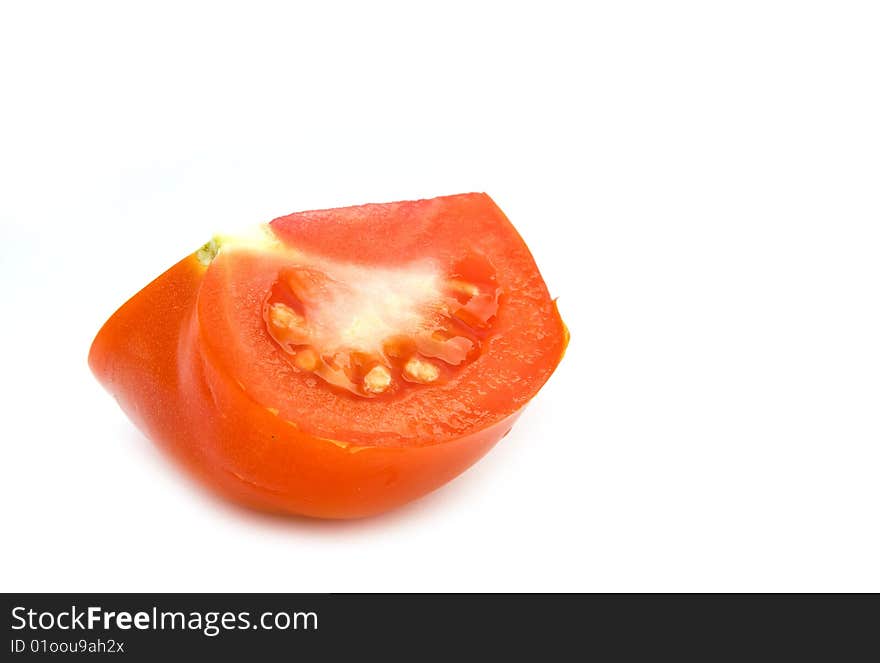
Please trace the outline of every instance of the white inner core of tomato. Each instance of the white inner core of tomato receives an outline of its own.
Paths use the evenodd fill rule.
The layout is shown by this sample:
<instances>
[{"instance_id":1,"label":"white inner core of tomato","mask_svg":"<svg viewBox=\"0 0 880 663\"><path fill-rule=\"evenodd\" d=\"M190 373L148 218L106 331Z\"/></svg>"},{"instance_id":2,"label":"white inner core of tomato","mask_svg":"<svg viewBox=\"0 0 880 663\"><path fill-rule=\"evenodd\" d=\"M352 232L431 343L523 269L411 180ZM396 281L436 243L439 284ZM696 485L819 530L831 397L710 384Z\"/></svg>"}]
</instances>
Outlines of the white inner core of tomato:
<instances>
[{"instance_id":1,"label":"white inner core of tomato","mask_svg":"<svg viewBox=\"0 0 880 663\"><path fill-rule=\"evenodd\" d=\"M368 270L352 266L338 267L334 274L338 286L330 289L330 299L315 306L307 306L307 317L313 324L316 333L314 339L316 345L331 352L345 349L367 353L380 353L385 339L398 334L413 334L425 327L427 322L435 317L437 303L441 300L440 277L436 270L426 266L403 270Z\"/></svg>"},{"instance_id":2,"label":"white inner core of tomato","mask_svg":"<svg viewBox=\"0 0 880 663\"><path fill-rule=\"evenodd\" d=\"M449 274L430 262L414 263L402 268L380 268L338 263L316 262L293 264L281 271L265 302L264 316L270 335L290 357L297 368L317 375L328 383L360 396L369 397L395 393L406 385L441 383L458 366L474 358L497 310L499 293L492 268L482 259L474 278L469 280L455 269Z\"/></svg>"}]
</instances>

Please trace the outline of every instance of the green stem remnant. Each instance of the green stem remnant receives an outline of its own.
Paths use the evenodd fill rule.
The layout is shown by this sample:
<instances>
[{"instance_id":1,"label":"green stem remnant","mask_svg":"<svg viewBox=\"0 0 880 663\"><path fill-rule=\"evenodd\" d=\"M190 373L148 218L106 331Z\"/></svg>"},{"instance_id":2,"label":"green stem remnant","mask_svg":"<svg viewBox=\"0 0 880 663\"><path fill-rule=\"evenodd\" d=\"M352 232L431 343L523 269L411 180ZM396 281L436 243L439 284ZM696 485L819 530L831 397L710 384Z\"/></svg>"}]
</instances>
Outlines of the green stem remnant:
<instances>
[{"instance_id":1,"label":"green stem remnant","mask_svg":"<svg viewBox=\"0 0 880 663\"><path fill-rule=\"evenodd\" d=\"M206 266L210 264L219 252L221 244L219 237L215 237L200 247L196 253L197 258L200 262L202 264Z\"/></svg>"}]
</instances>

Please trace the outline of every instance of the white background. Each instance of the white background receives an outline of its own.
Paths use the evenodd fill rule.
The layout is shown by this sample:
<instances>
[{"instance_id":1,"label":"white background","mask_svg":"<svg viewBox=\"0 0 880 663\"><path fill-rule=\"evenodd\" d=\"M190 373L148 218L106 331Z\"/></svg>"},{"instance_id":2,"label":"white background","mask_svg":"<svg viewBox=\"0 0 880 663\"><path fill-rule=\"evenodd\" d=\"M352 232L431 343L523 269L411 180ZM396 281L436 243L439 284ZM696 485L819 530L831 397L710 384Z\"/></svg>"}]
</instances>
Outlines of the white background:
<instances>
[{"instance_id":1,"label":"white background","mask_svg":"<svg viewBox=\"0 0 880 663\"><path fill-rule=\"evenodd\" d=\"M0 205L2 273L2 590L352 591L369 590L880 590L880 241L880 17L874 3L790 2L424 3L340 5L315 2L281 5L78 3L4 3L0 15ZM384 517L344 523L276 519L245 513L195 489L131 425L86 369L87 348L106 316L150 279L218 231L236 230L297 210L472 191L489 191L526 238L573 334L568 355L508 438L474 468L439 492Z\"/></svg>"}]
</instances>

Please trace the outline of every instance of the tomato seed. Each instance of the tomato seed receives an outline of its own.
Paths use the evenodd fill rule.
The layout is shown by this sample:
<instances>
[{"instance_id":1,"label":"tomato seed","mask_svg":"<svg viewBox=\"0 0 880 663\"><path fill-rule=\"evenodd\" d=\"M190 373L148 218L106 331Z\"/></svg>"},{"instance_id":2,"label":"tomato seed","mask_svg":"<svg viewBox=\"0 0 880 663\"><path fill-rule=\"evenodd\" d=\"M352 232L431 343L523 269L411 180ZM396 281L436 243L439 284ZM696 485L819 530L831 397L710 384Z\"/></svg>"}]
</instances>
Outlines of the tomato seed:
<instances>
[{"instance_id":1,"label":"tomato seed","mask_svg":"<svg viewBox=\"0 0 880 663\"><path fill-rule=\"evenodd\" d=\"M364 377L363 384L365 392L376 394L386 391L391 384L391 374L385 366L379 365L375 365Z\"/></svg>"},{"instance_id":2,"label":"tomato seed","mask_svg":"<svg viewBox=\"0 0 880 663\"><path fill-rule=\"evenodd\" d=\"M411 357L404 366L404 374L413 381L424 383L434 382L439 376L439 368L434 364L416 357Z\"/></svg>"}]
</instances>

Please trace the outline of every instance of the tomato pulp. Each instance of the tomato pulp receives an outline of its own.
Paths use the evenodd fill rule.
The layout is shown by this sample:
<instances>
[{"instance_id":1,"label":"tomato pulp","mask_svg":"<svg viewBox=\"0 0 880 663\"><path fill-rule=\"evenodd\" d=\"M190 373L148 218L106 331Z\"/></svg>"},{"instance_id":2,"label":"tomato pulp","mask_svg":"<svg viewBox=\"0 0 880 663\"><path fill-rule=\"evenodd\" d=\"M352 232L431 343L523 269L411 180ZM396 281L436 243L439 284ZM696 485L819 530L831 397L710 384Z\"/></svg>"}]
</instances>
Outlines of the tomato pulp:
<instances>
[{"instance_id":1,"label":"tomato pulp","mask_svg":"<svg viewBox=\"0 0 880 663\"><path fill-rule=\"evenodd\" d=\"M391 509L436 489L473 464L509 431L518 415L554 371L568 343L568 333L528 249L502 212L486 194L466 194L429 199L298 213L276 219L246 237L218 237L171 268L123 305L103 326L92 345L88 361L94 373L139 428L212 488L239 502L263 510L330 518L361 517Z\"/></svg>"}]
</instances>

